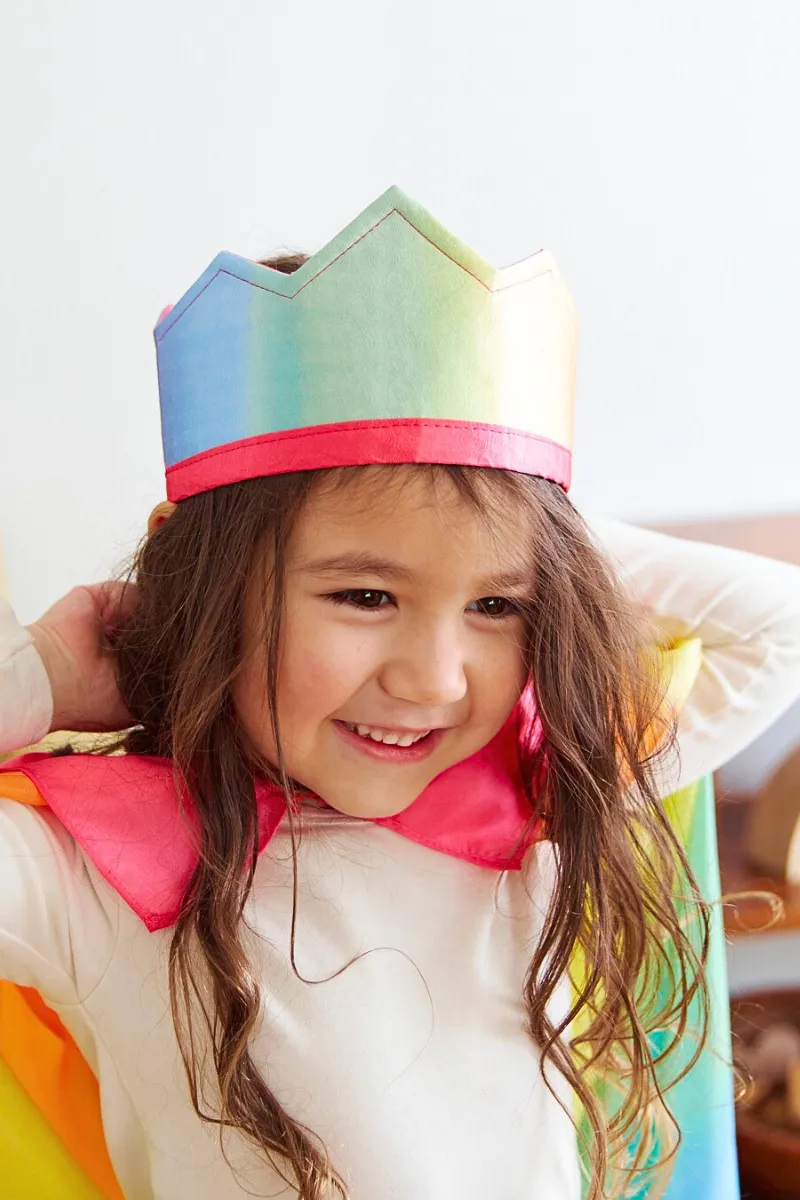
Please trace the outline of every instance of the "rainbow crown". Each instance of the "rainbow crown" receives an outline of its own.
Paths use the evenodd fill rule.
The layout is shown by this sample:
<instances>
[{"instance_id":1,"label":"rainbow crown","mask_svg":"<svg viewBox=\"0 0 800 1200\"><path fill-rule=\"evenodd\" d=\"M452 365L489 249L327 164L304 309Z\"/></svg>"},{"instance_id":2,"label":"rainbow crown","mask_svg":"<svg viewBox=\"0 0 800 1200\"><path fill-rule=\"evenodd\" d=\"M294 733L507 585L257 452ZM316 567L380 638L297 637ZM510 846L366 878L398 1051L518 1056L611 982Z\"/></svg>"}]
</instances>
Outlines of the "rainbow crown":
<instances>
[{"instance_id":1,"label":"rainbow crown","mask_svg":"<svg viewBox=\"0 0 800 1200\"><path fill-rule=\"evenodd\" d=\"M398 188L391 188L291 276L229 253L221 252L179 302L164 314L155 329L168 497L173 500L248 478L316 468L381 463L439 462L501 468L545 477L569 488L577 333L574 307L551 256L542 251L502 271L491 267Z\"/></svg>"}]
</instances>

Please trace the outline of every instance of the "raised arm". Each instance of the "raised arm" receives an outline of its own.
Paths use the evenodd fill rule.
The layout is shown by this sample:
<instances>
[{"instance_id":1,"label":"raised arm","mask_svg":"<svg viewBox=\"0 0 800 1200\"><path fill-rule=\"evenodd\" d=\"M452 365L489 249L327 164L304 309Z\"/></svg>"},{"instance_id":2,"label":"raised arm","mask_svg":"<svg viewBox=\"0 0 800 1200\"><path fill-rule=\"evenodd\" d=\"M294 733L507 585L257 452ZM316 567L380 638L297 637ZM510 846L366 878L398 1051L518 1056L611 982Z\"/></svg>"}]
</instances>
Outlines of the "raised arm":
<instances>
[{"instance_id":1,"label":"raised arm","mask_svg":"<svg viewBox=\"0 0 800 1200\"><path fill-rule=\"evenodd\" d=\"M115 628L132 610L137 598L134 585L112 582L74 588L50 608L39 620L25 630L20 626L8 604L0 599L0 754L37 740L51 729L75 731L109 731L127 727L133 723L119 695L109 641Z\"/></svg>"},{"instance_id":2,"label":"raised arm","mask_svg":"<svg viewBox=\"0 0 800 1200\"><path fill-rule=\"evenodd\" d=\"M590 518L589 527L668 640L700 637L704 649L701 671L679 718L678 741L680 760L665 785L666 791L674 791L721 767L767 729L800 695L800 568L778 561L722 547L675 538L622 523Z\"/></svg>"},{"instance_id":3,"label":"raised arm","mask_svg":"<svg viewBox=\"0 0 800 1200\"><path fill-rule=\"evenodd\" d=\"M97 891L99 875L63 827L48 810L16 801L8 776L0 775L0 979L37 988L51 1004L74 1004L93 987L112 954L116 936L113 914L109 915ZM39 740L52 726L53 702L49 676L28 632L18 624L8 604L0 598L0 755Z\"/></svg>"},{"instance_id":4,"label":"raised arm","mask_svg":"<svg viewBox=\"0 0 800 1200\"><path fill-rule=\"evenodd\" d=\"M41 658L34 647L31 634L18 623L8 603L0 597L0 754L5 754L39 740L50 730L53 713L53 701L49 679Z\"/></svg>"}]
</instances>

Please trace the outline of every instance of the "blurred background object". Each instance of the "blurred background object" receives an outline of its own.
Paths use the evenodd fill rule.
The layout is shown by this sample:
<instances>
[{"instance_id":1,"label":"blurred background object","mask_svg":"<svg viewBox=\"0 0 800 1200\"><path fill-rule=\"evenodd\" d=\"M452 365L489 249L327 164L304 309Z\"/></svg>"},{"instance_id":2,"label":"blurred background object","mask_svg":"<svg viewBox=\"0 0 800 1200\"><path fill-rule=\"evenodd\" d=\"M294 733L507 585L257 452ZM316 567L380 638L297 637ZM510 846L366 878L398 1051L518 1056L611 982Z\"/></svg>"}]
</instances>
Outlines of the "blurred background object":
<instances>
[{"instance_id":1,"label":"blurred background object","mask_svg":"<svg viewBox=\"0 0 800 1200\"><path fill-rule=\"evenodd\" d=\"M789 752L776 771L758 791L750 807L744 835L744 850L747 861L755 869L793 885L800 885L800 747Z\"/></svg>"},{"instance_id":2,"label":"blurred background object","mask_svg":"<svg viewBox=\"0 0 800 1200\"><path fill-rule=\"evenodd\" d=\"M737 1138L743 1198L747 1200L800 1200L800 989L755 992L733 1003L732 1026L734 1052L739 1066L749 1078L737 1112Z\"/></svg>"}]
</instances>

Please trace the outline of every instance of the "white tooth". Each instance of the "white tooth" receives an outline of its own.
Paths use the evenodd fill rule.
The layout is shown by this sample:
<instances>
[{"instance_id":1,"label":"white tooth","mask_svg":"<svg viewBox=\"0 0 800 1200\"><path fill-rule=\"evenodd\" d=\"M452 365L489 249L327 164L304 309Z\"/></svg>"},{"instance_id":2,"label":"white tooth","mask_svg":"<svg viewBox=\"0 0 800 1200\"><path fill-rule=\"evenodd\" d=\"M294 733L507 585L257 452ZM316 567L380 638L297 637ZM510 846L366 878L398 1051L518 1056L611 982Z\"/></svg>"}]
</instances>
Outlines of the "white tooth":
<instances>
[{"instance_id":1,"label":"white tooth","mask_svg":"<svg viewBox=\"0 0 800 1200\"><path fill-rule=\"evenodd\" d=\"M360 736L373 740L380 743L408 747L425 737L428 733L412 734L384 733L369 726L361 724L349 726L355 732Z\"/></svg>"}]
</instances>

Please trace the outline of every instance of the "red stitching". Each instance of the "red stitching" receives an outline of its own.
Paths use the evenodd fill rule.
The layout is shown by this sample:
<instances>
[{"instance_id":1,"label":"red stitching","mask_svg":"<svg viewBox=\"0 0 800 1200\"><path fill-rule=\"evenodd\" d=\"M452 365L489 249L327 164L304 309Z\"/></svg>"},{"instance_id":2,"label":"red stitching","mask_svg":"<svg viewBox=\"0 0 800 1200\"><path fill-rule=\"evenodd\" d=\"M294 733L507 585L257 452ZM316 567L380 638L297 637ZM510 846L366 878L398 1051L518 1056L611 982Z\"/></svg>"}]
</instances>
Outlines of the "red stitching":
<instances>
[{"instance_id":1,"label":"red stitching","mask_svg":"<svg viewBox=\"0 0 800 1200\"><path fill-rule=\"evenodd\" d=\"M212 277L191 300L181 312L177 314L175 318L160 335L156 337L157 344L161 342L165 336L202 295L223 271L220 267ZM224 273L231 274L229 272Z\"/></svg>"},{"instance_id":2,"label":"red stitching","mask_svg":"<svg viewBox=\"0 0 800 1200\"><path fill-rule=\"evenodd\" d=\"M422 238L437 251L481 285L488 292L493 295L529 281L521 280L493 290L476 275L438 245L407 218L400 210L393 208L348 246L293 293L288 296L269 287L244 278L224 268L219 268L215 274L156 340L158 344L193 305L220 274L224 273L248 285L264 291L281 299L292 300L391 216L396 214L403 220ZM533 258L542 253L541 249L529 257ZM263 266L255 261L254 266ZM264 266L264 270L271 269Z\"/></svg>"}]
</instances>

